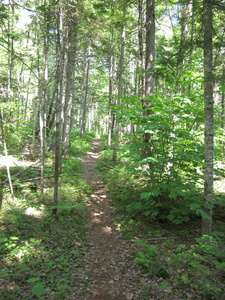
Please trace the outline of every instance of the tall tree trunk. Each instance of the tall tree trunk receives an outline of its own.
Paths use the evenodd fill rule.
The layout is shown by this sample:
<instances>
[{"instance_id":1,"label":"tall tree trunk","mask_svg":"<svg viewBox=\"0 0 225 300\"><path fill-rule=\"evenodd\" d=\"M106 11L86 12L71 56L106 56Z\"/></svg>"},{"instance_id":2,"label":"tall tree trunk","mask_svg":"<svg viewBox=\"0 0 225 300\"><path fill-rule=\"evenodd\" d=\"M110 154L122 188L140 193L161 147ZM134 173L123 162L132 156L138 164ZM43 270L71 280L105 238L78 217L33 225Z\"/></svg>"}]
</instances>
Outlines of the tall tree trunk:
<instances>
[{"instance_id":1,"label":"tall tree trunk","mask_svg":"<svg viewBox=\"0 0 225 300\"><path fill-rule=\"evenodd\" d=\"M121 100L123 93L123 84L124 64L125 44L125 25L124 21L121 25L121 37L120 54L118 66L118 73L117 77L118 81L117 102L117 105L120 106L121 104ZM115 124L115 133L113 149L113 161L115 165L117 162L117 152L118 144L120 129L119 125L116 121ZM124 5L123 12L123 16L125 19L126 13L126 8Z\"/></svg>"},{"instance_id":2,"label":"tall tree trunk","mask_svg":"<svg viewBox=\"0 0 225 300\"><path fill-rule=\"evenodd\" d=\"M178 68L178 69L183 66L185 57L185 53L186 54L189 47L188 43L189 35L189 24L191 16L193 12L193 0L188 0L188 2L187 3L182 5L182 14L180 24L181 22L181 34L180 43L177 60Z\"/></svg>"},{"instance_id":3,"label":"tall tree trunk","mask_svg":"<svg viewBox=\"0 0 225 300\"><path fill-rule=\"evenodd\" d=\"M143 34L144 30L143 9L143 0L138 0L138 35L139 47L140 63L140 67L139 65L140 71L140 82L139 97L141 97L143 103L144 96L145 97L144 93L145 87L145 80L144 73L145 69L144 56L144 46L143 48L144 43L144 39Z\"/></svg>"},{"instance_id":4,"label":"tall tree trunk","mask_svg":"<svg viewBox=\"0 0 225 300\"><path fill-rule=\"evenodd\" d=\"M84 80L82 90L83 97L82 106L82 117L81 132L82 136L84 134L86 130L87 114L87 104L89 85L89 77L90 61L90 57L91 51L90 46L88 46L87 55L85 65Z\"/></svg>"},{"instance_id":5,"label":"tall tree trunk","mask_svg":"<svg viewBox=\"0 0 225 300\"><path fill-rule=\"evenodd\" d=\"M74 79L75 71L76 49L77 24L77 19L76 12L73 11L73 6L68 12L69 16L68 17L68 33L67 40L68 46L66 54L67 56L66 80L65 97L64 114L64 118L62 138L63 150L63 154L66 154L69 146L71 127L72 129L72 114L74 102L73 95L75 81Z\"/></svg>"},{"instance_id":6,"label":"tall tree trunk","mask_svg":"<svg viewBox=\"0 0 225 300\"><path fill-rule=\"evenodd\" d=\"M114 61L115 63L114 50L114 23L115 22L111 21L110 26L110 38L109 67L109 105L108 120L109 118L108 125L108 135L107 146L110 150L112 142L112 138L114 127L115 115L112 110L111 107L113 104L113 91L115 74ZM114 14L114 8L115 2L116 1L112 0L111 6L112 18Z\"/></svg>"},{"instance_id":7,"label":"tall tree trunk","mask_svg":"<svg viewBox=\"0 0 225 300\"><path fill-rule=\"evenodd\" d=\"M8 152L6 143L4 127L3 120L3 114L2 107L1 105L0 118L0 125L2 136L2 141L4 150L4 154L6 159L6 167L7 173L9 184L10 191L12 198L13 196L13 188L11 178L10 172L10 168L8 162Z\"/></svg>"},{"instance_id":8,"label":"tall tree trunk","mask_svg":"<svg viewBox=\"0 0 225 300\"><path fill-rule=\"evenodd\" d=\"M44 26L45 24L44 31L44 35L43 64L43 69L40 65L39 67L39 92L38 90L40 106L39 121L40 138L41 160L41 191L43 194L44 190L44 174L45 156L46 146L45 148L46 142L46 115L47 93L48 71L48 55L49 41L48 37L49 27L49 23L47 19L46 20L47 10L46 12L47 8L48 7L44 6L44 21L45 19ZM42 54L41 51L41 47L39 46L38 57L39 65L40 63ZM39 45L42 44L39 40Z\"/></svg>"},{"instance_id":9,"label":"tall tree trunk","mask_svg":"<svg viewBox=\"0 0 225 300\"><path fill-rule=\"evenodd\" d=\"M223 91L222 90L221 105L221 127L224 131L225 125L225 92ZM223 162L224 160L224 155L225 157L224 148L225 143L223 140L222 143L222 148Z\"/></svg>"},{"instance_id":10,"label":"tall tree trunk","mask_svg":"<svg viewBox=\"0 0 225 300\"><path fill-rule=\"evenodd\" d=\"M58 0L57 23L57 55L56 78L56 87L57 85L56 94L56 105L55 109L56 113L55 121L56 125L56 133L55 156L55 161L54 184L54 202L53 200L54 207L52 213L57 215L58 195L59 181L59 177L61 169L62 157L62 122L61 118L62 116L63 94L63 65L62 36L63 20L62 5L62 1Z\"/></svg>"},{"instance_id":11,"label":"tall tree trunk","mask_svg":"<svg viewBox=\"0 0 225 300\"><path fill-rule=\"evenodd\" d=\"M212 206L214 201L213 180L213 161L214 143L213 136L214 138L213 123L213 113L214 115L213 106L214 102L213 97L213 73L212 34L212 21L213 17L212 12L212 0L203 0L203 8L204 42L204 104L205 130L204 134L205 138L204 169L204 191L205 205L204 210L208 217L203 217L202 224L202 234L206 234L210 235L212 231Z\"/></svg>"},{"instance_id":12,"label":"tall tree trunk","mask_svg":"<svg viewBox=\"0 0 225 300\"><path fill-rule=\"evenodd\" d=\"M12 1L10 0L9 0L8 5L8 15L9 13L8 22L8 36L7 40L8 48L8 88L7 86L8 94L8 101L11 101L12 99L13 93L12 86L14 62L14 40L13 36L14 30L13 20L14 16L14 5Z\"/></svg>"},{"instance_id":13,"label":"tall tree trunk","mask_svg":"<svg viewBox=\"0 0 225 300\"><path fill-rule=\"evenodd\" d=\"M143 103L143 108L146 119L152 114L152 106L154 105L151 96L153 95L154 83L154 67L153 65L155 57L155 0L146 0L146 40L145 63L145 87ZM151 157L153 154L153 145L151 140L151 136L149 132L144 132L143 140L144 142L143 157ZM152 179L154 177L152 169L152 165L149 161L148 166L150 170L150 175ZM146 169L146 166L143 167Z\"/></svg>"}]
</instances>

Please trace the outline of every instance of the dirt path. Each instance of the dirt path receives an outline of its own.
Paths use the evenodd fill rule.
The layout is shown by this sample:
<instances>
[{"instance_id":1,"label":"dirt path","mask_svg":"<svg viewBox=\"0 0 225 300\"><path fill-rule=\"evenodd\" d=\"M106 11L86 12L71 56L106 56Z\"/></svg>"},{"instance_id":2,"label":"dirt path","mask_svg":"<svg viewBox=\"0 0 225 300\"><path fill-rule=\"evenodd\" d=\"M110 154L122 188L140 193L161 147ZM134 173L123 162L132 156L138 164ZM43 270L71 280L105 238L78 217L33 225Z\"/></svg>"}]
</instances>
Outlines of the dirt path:
<instances>
[{"instance_id":1,"label":"dirt path","mask_svg":"<svg viewBox=\"0 0 225 300\"><path fill-rule=\"evenodd\" d=\"M142 293L140 285L140 281L146 281L146 275L143 275L135 264L131 255L131 245L125 241L116 223L116 219L105 186L100 180L95 170L95 165L98 157L100 140L94 139L92 151L88 153L86 157L82 159L83 165L83 177L93 188L93 192L90 197L89 212L89 221L87 225L87 236L85 250L85 260L86 268L85 272L88 276L89 286L88 294L82 296L78 299L87 300L95 299L104 300L109 300L114 299L121 300L125 299L129 300L142 299Z\"/></svg>"}]
</instances>

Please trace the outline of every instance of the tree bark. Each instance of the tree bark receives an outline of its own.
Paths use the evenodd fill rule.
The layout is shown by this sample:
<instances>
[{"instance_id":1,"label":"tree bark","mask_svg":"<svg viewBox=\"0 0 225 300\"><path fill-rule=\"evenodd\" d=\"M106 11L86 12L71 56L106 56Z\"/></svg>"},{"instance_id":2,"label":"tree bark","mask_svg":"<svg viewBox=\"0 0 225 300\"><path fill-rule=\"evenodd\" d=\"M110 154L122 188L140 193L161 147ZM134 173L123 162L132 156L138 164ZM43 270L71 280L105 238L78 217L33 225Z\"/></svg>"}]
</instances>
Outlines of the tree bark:
<instances>
[{"instance_id":1,"label":"tree bark","mask_svg":"<svg viewBox=\"0 0 225 300\"><path fill-rule=\"evenodd\" d=\"M155 57L155 0L146 0L146 39L145 62L145 85L144 96L142 105L144 113L144 116L146 116L146 121L152 113L153 102L150 96L153 96L154 82L154 65L153 65ZM144 132L143 137L144 146L143 153L144 158L153 156L153 145L151 139L151 134L148 132ZM148 165L143 164L143 170L149 168L152 180L154 176L152 168L152 165L149 161Z\"/></svg>"},{"instance_id":2,"label":"tree bark","mask_svg":"<svg viewBox=\"0 0 225 300\"><path fill-rule=\"evenodd\" d=\"M3 120L3 115L2 108L1 106L0 117L0 124L2 135L2 140L4 149L4 153L6 160L6 167L7 173L9 184L10 191L12 198L14 193L13 191L13 188L11 179L10 170L8 163L8 158L7 160L8 154L8 152L5 138L5 134Z\"/></svg>"},{"instance_id":3,"label":"tree bark","mask_svg":"<svg viewBox=\"0 0 225 300\"><path fill-rule=\"evenodd\" d=\"M204 211L209 217L203 217L202 224L202 235L206 234L210 235L212 231L212 206L214 201L213 180L213 158L214 146L213 115L214 114L213 107L214 103L213 96L213 55L212 48L213 50L212 39L212 22L213 18L212 11L212 0L204 0L203 3L204 45L204 110L205 124L204 139L205 143L204 164L204 192L205 204Z\"/></svg>"},{"instance_id":4,"label":"tree bark","mask_svg":"<svg viewBox=\"0 0 225 300\"><path fill-rule=\"evenodd\" d=\"M89 85L89 76L90 62L90 58L91 50L89 45L88 47L87 54L85 64L84 80L82 88L83 99L82 110L82 114L81 119L82 117L81 128L81 135L83 135L85 133L86 129L86 125L87 119L86 121L87 111L87 104Z\"/></svg>"},{"instance_id":5,"label":"tree bark","mask_svg":"<svg viewBox=\"0 0 225 300\"><path fill-rule=\"evenodd\" d=\"M54 182L54 197L53 201L54 207L52 213L57 215L58 195L59 181L59 177L61 169L62 157L62 122L61 118L62 114L63 96L63 65L62 36L63 20L62 5L62 1L58 0L58 10L57 15L58 19L57 30L57 55L56 78L56 85L57 89L56 94L56 105L55 109L56 113L56 120L55 118L56 126L56 134L55 155L55 159Z\"/></svg>"},{"instance_id":6,"label":"tree bark","mask_svg":"<svg viewBox=\"0 0 225 300\"><path fill-rule=\"evenodd\" d=\"M70 134L72 126L72 114L74 102L74 92L73 94L75 82L74 78L75 72L76 49L77 26L77 17L73 7L67 11L68 17L68 28L67 43L68 45L66 53L67 57L66 78L65 102L64 109L64 118L62 138L63 150L63 154L66 154L69 146L70 138Z\"/></svg>"}]
</instances>

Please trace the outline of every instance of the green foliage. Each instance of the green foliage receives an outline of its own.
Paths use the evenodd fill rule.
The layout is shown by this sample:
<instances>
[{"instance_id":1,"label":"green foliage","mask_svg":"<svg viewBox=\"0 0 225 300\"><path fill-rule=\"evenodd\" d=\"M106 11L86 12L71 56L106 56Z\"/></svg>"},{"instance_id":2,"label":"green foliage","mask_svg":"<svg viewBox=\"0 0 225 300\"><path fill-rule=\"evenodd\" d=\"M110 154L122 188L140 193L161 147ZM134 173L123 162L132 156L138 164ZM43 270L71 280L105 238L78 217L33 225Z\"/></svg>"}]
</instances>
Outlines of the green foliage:
<instances>
[{"instance_id":1,"label":"green foliage","mask_svg":"<svg viewBox=\"0 0 225 300\"><path fill-rule=\"evenodd\" d=\"M181 287L179 288L187 286L201 293L205 297L212 299L220 299L223 293L225 286L223 281L223 277L225 273L224 263L225 259L224 242L224 236L218 237L206 236L197 239L197 243L193 245L188 249L185 245L180 245L176 250L176 252L171 255L171 259L169 265L177 270L177 276L179 280L177 284Z\"/></svg>"},{"instance_id":2,"label":"green foliage","mask_svg":"<svg viewBox=\"0 0 225 300\"><path fill-rule=\"evenodd\" d=\"M105 150L101 152L97 162L96 169L103 174L107 174L112 169L114 165L112 160L113 154L112 150Z\"/></svg>"},{"instance_id":3,"label":"green foliage","mask_svg":"<svg viewBox=\"0 0 225 300\"><path fill-rule=\"evenodd\" d=\"M72 179L72 176L79 175L82 171L82 164L80 160L76 157L70 157L63 160L63 173L65 176L67 175L71 177Z\"/></svg>"},{"instance_id":4,"label":"green foliage","mask_svg":"<svg viewBox=\"0 0 225 300\"><path fill-rule=\"evenodd\" d=\"M125 135L122 141L123 145L118 150L121 166L118 166L112 171L107 170L107 164L110 164L110 156L108 156L108 161L102 159L106 166L104 174L108 175L108 185L113 188L113 194L118 200L121 196L120 186L123 186L123 194L126 194L127 202L127 212L133 217L138 217L142 216L146 219L152 217L163 220L167 220L175 224L179 224L190 221L195 215L206 218L208 217L205 212L203 193L203 166L204 154L203 121L203 103L198 94L202 92L200 87L187 93L171 95L156 92L151 98L154 104L151 108L153 113L149 116L144 115L139 103L134 105L133 100L133 96L125 99L126 103L132 102L132 106L114 107L118 117L118 121L124 127L130 123L137 127L136 132ZM148 144L144 143L141 137L145 134L149 134L150 140ZM182 75L187 80L190 70ZM220 158L221 151L216 147L218 152L217 157ZM197 68L198 62L193 61ZM122 179L126 177L127 183ZM120 189L116 193L116 187Z\"/></svg>"},{"instance_id":5,"label":"green foliage","mask_svg":"<svg viewBox=\"0 0 225 300\"><path fill-rule=\"evenodd\" d=\"M72 131L71 134L70 142L70 146L68 150L68 154L70 155L77 156L75 157L83 156L89 151L90 151L92 144L92 140L94 136L94 133L89 133L87 132L81 137L79 132L77 131Z\"/></svg>"},{"instance_id":6,"label":"green foliage","mask_svg":"<svg viewBox=\"0 0 225 300\"><path fill-rule=\"evenodd\" d=\"M86 280L79 278L78 274L83 267L83 240L85 236L84 228L85 220L83 212L85 208L85 202L90 188L79 177L79 173L80 164L76 158L69 158L65 162L59 190L59 201L57 219L52 216L52 209L53 189L42 195L34 194L27 194L25 198L21 194L12 202L3 201L0 218L2 229L0 232L0 254L1 258L0 269L1 284L0 293L4 299L27 299L34 297L41 299L45 298L66 299L69 294L77 284L79 288L83 288L86 284ZM11 288L12 283L15 288Z\"/></svg>"},{"instance_id":7,"label":"green foliage","mask_svg":"<svg viewBox=\"0 0 225 300\"><path fill-rule=\"evenodd\" d=\"M38 283L34 285L32 289L32 294L33 296L37 296L38 299L41 299L41 297L44 291L44 284L42 283Z\"/></svg>"},{"instance_id":8,"label":"green foliage","mask_svg":"<svg viewBox=\"0 0 225 300\"><path fill-rule=\"evenodd\" d=\"M162 266L160 260L160 254L156 245L152 246L147 245L144 241L139 240L139 241L135 242L139 245L143 247L143 249L142 251L138 251L134 260L139 264L140 264L145 267L148 272L153 276L156 276L161 277L163 272L166 274L166 270L162 269Z\"/></svg>"},{"instance_id":9,"label":"green foliage","mask_svg":"<svg viewBox=\"0 0 225 300\"><path fill-rule=\"evenodd\" d=\"M225 272L225 258L224 241L225 235L217 235L215 236L205 236L197 239L195 244L188 246L181 244L172 251L168 245L164 244L164 247L155 245L149 245L148 243L141 240L136 243L142 247L142 250L137 252L135 255L135 261L143 266L148 273L152 276L159 277L166 280L161 283L158 287L160 289L165 289L169 291L178 290L191 290L197 298L202 296L206 299L221 299L224 292L225 285L223 279Z\"/></svg>"},{"instance_id":10,"label":"green foliage","mask_svg":"<svg viewBox=\"0 0 225 300\"><path fill-rule=\"evenodd\" d=\"M29 209L29 203L24 203L18 208L16 207L12 210L4 208L1 220L4 228L1 232L0 244L1 266L0 274L2 279L1 288L1 296L8 299L12 296L21 299L28 299L31 295L36 296L40 299L44 296L48 298L52 294L64 291L65 293L69 293L79 279L73 280L74 266L81 269L83 252L82 241L84 237L84 223L83 212L84 206L75 202L74 198L71 194L71 199L66 201L64 200L60 203L57 222L51 215L51 211L37 206L36 209ZM12 281L20 288L17 292L13 289L6 288ZM17 236L11 236L12 230Z\"/></svg>"},{"instance_id":11,"label":"green foliage","mask_svg":"<svg viewBox=\"0 0 225 300\"><path fill-rule=\"evenodd\" d=\"M32 125L31 127L29 123L22 123L19 121L23 116L24 118L25 114L21 112L24 108L24 107L19 105L18 103L12 102L5 102L1 104L3 116L3 126L5 139L7 144L7 148L9 149L9 154L11 150L14 150L21 151L24 146L26 143L28 138L32 136Z\"/></svg>"}]
</instances>

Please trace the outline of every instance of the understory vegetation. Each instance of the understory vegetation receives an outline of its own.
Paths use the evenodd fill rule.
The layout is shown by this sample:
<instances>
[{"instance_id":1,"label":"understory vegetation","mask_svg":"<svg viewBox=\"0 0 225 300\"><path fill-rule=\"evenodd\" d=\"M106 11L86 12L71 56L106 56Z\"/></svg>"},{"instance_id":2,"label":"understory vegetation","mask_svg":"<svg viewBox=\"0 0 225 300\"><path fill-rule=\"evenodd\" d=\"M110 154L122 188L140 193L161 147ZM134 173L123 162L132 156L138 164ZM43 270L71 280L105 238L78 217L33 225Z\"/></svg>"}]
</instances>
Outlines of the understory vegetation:
<instances>
[{"instance_id":1,"label":"understory vegetation","mask_svg":"<svg viewBox=\"0 0 225 300\"><path fill-rule=\"evenodd\" d=\"M0 255L1 259L0 266L0 299L68 299L71 292L79 294L87 285L84 271L83 254L84 256L83 243L85 236L84 225L86 221L84 211L90 188L81 177L81 162L77 157L84 155L90 149L92 140L91 134L86 134L82 139L74 132L69 152L74 155L69 156L63 160L63 171L60 178L58 212L56 216L52 216L53 202L53 181L52 177L45 179L45 194L40 193L38 183L34 184L31 178L37 178L38 167L21 167L11 168L13 184L17 187L14 197L9 196L6 186L1 187L3 195L0 216ZM52 159L50 155L46 167L46 174L52 174ZM5 170L1 169L1 178L6 177ZM25 184L26 178L30 181Z\"/></svg>"},{"instance_id":2,"label":"understory vegetation","mask_svg":"<svg viewBox=\"0 0 225 300\"><path fill-rule=\"evenodd\" d=\"M140 250L133 253L135 261L143 266L143 271L147 272L155 278L159 288L167 291L172 295L173 291L188 290L190 295L195 295L197 299L223 299L225 290L224 280L225 272L225 235L224 210L225 202L224 195L217 192L216 197L217 201L214 207L214 213L213 232L211 236L201 235L201 218L204 213L201 209L204 203L202 195L203 187L200 180L202 176L201 172L194 174L193 168L186 168L157 173L157 180L150 180L148 170L142 171L143 160L138 155L136 149L142 143L136 141L125 143L118 148L117 161L113 160L113 150L107 150L103 143L102 151L98 161L97 169L107 185L115 207L117 211L120 225L126 238L140 246ZM183 158L183 165L190 166L187 162L188 156ZM155 168L160 172L158 160ZM151 286L148 286L149 294L145 297L151 295Z\"/></svg>"}]
</instances>

